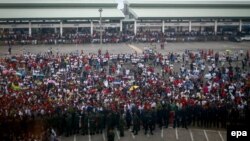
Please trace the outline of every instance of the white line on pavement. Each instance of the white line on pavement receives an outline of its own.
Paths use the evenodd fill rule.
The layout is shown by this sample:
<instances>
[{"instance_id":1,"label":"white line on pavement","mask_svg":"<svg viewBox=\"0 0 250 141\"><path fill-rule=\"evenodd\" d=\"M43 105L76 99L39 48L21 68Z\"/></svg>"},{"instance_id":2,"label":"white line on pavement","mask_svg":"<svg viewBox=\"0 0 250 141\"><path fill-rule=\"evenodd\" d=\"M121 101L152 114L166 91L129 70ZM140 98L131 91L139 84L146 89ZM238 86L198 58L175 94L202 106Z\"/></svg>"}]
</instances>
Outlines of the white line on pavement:
<instances>
[{"instance_id":1,"label":"white line on pavement","mask_svg":"<svg viewBox=\"0 0 250 141\"><path fill-rule=\"evenodd\" d=\"M221 139L221 141L224 141L224 137L223 139L221 132L219 130L218 133Z\"/></svg>"},{"instance_id":2,"label":"white line on pavement","mask_svg":"<svg viewBox=\"0 0 250 141\"><path fill-rule=\"evenodd\" d=\"M103 141L107 141L106 140L104 132L102 133Z\"/></svg>"},{"instance_id":3,"label":"white line on pavement","mask_svg":"<svg viewBox=\"0 0 250 141\"><path fill-rule=\"evenodd\" d=\"M89 141L91 141L91 135L90 134L88 135Z\"/></svg>"},{"instance_id":4,"label":"white line on pavement","mask_svg":"<svg viewBox=\"0 0 250 141\"><path fill-rule=\"evenodd\" d=\"M180 139L178 137L178 132L177 128L175 128L176 134L176 140Z\"/></svg>"},{"instance_id":5,"label":"white line on pavement","mask_svg":"<svg viewBox=\"0 0 250 141\"><path fill-rule=\"evenodd\" d=\"M133 138L134 140L135 138L135 137L133 133L131 133L131 134Z\"/></svg>"},{"instance_id":6,"label":"white line on pavement","mask_svg":"<svg viewBox=\"0 0 250 141\"><path fill-rule=\"evenodd\" d=\"M191 141L194 141L193 134L191 130L189 130L190 135L191 139Z\"/></svg>"},{"instance_id":7,"label":"white line on pavement","mask_svg":"<svg viewBox=\"0 0 250 141\"><path fill-rule=\"evenodd\" d=\"M76 141L76 135L74 135L74 141Z\"/></svg>"},{"instance_id":8,"label":"white line on pavement","mask_svg":"<svg viewBox=\"0 0 250 141\"><path fill-rule=\"evenodd\" d=\"M162 127L161 134L161 138L165 137L164 136L163 132L163 128Z\"/></svg>"},{"instance_id":9,"label":"white line on pavement","mask_svg":"<svg viewBox=\"0 0 250 141\"><path fill-rule=\"evenodd\" d=\"M215 133L216 132L217 134L218 130L206 130L206 132L214 132ZM202 131L202 129L191 128L193 129L191 130L195 130ZM219 132L226 133L226 131L225 131L221 131Z\"/></svg>"},{"instance_id":10,"label":"white line on pavement","mask_svg":"<svg viewBox=\"0 0 250 141\"><path fill-rule=\"evenodd\" d=\"M90 141L91 141L90 128L89 130L90 126L89 119L88 120L88 130L89 136L88 134L89 140Z\"/></svg>"},{"instance_id":11,"label":"white line on pavement","mask_svg":"<svg viewBox=\"0 0 250 141\"><path fill-rule=\"evenodd\" d=\"M148 132L147 137L149 137L149 133Z\"/></svg>"},{"instance_id":12,"label":"white line on pavement","mask_svg":"<svg viewBox=\"0 0 250 141\"><path fill-rule=\"evenodd\" d=\"M207 141L209 141L206 131L207 130L203 130L204 132L205 137Z\"/></svg>"},{"instance_id":13,"label":"white line on pavement","mask_svg":"<svg viewBox=\"0 0 250 141\"><path fill-rule=\"evenodd\" d=\"M141 54L143 51L139 48L133 45L128 45L130 48L134 49L137 53Z\"/></svg>"},{"instance_id":14,"label":"white line on pavement","mask_svg":"<svg viewBox=\"0 0 250 141\"><path fill-rule=\"evenodd\" d=\"M120 140L120 136L118 130L116 128L116 132L118 139L119 140Z\"/></svg>"}]
</instances>

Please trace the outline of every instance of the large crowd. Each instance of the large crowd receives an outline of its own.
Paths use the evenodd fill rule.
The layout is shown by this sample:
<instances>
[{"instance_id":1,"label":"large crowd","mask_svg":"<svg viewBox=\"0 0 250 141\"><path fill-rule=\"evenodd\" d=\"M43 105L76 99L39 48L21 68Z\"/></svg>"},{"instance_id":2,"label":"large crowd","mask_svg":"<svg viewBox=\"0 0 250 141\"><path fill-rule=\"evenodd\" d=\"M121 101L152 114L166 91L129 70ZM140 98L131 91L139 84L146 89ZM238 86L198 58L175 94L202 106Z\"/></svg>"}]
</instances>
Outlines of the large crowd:
<instances>
[{"instance_id":1,"label":"large crowd","mask_svg":"<svg viewBox=\"0 0 250 141\"><path fill-rule=\"evenodd\" d=\"M128 31L124 32L114 32L106 29L103 33L103 43L109 43L132 42L139 42L146 43L161 42L165 41L170 42L196 41L222 41L226 40L227 41L232 39L237 33L231 32L218 32L216 36L214 32L206 31L202 32L194 31L190 32L186 31L180 32L169 31L164 33L157 31L139 31L136 35L132 32ZM100 32L94 32L92 36L87 30L83 32L75 32L77 33L69 32L65 32L61 37L59 33L33 33L31 37L28 33L18 32L9 33L9 32L4 33L0 34L0 44L6 45L10 44L17 45L27 45L50 44L81 44L96 43L100 43Z\"/></svg>"},{"instance_id":2,"label":"large crowd","mask_svg":"<svg viewBox=\"0 0 250 141\"><path fill-rule=\"evenodd\" d=\"M250 66L249 51L245 52L235 52L236 56L232 57L232 52L219 53L212 50L203 50L191 51L187 50L183 53L169 53L164 55L153 50L149 49L140 54L136 53L130 54L112 54L107 51L98 50L97 54L87 54L83 51L78 51L67 54L55 53L51 51L40 54L32 54L28 52L18 55L10 55L1 58L0 63L0 137L2 141L16 140L20 141L35 140L53 140L56 136L61 135L69 136L78 133L85 135L89 134L92 135L101 133L107 131L108 140L114 136L114 129L118 130L121 137L124 136L124 130L130 130L136 135L141 130L146 134L152 134L156 128L168 128L169 126L187 128L189 126L221 128L226 128L228 124L243 124L249 117L250 71Z\"/></svg>"}]
</instances>

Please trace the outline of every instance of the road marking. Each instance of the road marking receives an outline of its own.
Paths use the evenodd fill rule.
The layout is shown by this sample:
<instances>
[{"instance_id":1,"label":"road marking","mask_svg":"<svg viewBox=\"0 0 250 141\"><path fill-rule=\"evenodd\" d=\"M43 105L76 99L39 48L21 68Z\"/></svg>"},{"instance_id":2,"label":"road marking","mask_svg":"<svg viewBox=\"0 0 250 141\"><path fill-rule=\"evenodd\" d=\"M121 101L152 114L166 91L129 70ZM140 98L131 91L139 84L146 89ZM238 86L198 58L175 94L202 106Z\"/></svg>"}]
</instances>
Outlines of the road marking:
<instances>
[{"instance_id":1,"label":"road marking","mask_svg":"<svg viewBox=\"0 0 250 141\"><path fill-rule=\"evenodd\" d=\"M176 133L176 140L178 140L178 132L177 128L175 129Z\"/></svg>"},{"instance_id":2,"label":"road marking","mask_svg":"<svg viewBox=\"0 0 250 141\"><path fill-rule=\"evenodd\" d=\"M191 141L194 141L193 134L191 130L189 130L190 135L191 139Z\"/></svg>"},{"instance_id":3,"label":"road marking","mask_svg":"<svg viewBox=\"0 0 250 141\"><path fill-rule=\"evenodd\" d=\"M117 129L116 128L116 132L118 139L119 140L120 140L120 136Z\"/></svg>"},{"instance_id":4,"label":"road marking","mask_svg":"<svg viewBox=\"0 0 250 141\"><path fill-rule=\"evenodd\" d=\"M89 119L88 120L88 130L89 136L88 134L89 140L90 141L91 141L90 128L89 130L90 126Z\"/></svg>"},{"instance_id":5,"label":"road marking","mask_svg":"<svg viewBox=\"0 0 250 141\"><path fill-rule=\"evenodd\" d=\"M74 141L76 141L76 135L74 135Z\"/></svg>"},{"instance_id":6,"label":"road marking","mask_svg":"<svg viewBox=\"0 0 250 141\"><path fill-rule=\"evenodd\" d=\"M105 135L103 131L102 136L104 141L106 141Z\"/></svg>"},{"instance_id":7,"label":"road marking","mask_svg":"<svg viewBox=\"0 0 250 141\"><path fill-rule=\"evenodd\" d=\"M224 137L223 139L221 132L219 130L218 133L222 141L224 141Z\"/></svg>"},{"instance_id":8,"label":"road marking","mask_svg":"<svg viewBox=\"0 0 250 141\"><path fill-rule=\"evenodd\" d=\"M147 135L148 139L150 135L149 136L149 132Z\"/></svg>"},{"instance_id":9,"label":"road marking","mask_svg":"<svg viewBox=\"0 0 250 141\"><path fill-rule=\"evenodd\" d=\"M216 132L217 134L218 130L206 130L206 132L211 132L215 133ZM202 129L191 128L193 129L191 130L196 130L201 131ZM219 132L226 133L226 131L225 131L221 131Z\"/></svg>"},{"instance_id":10,"label":"road marking","mask_svg":"<svg viewBox=\"0 0 250 141\"><path fill-rule=\"evenodd\" d=\"M136 52L141 54L142 53L144 52L139 48L133 45L128 44L130 45L127 46L135 50Z\"/></svg>"},{"instance_id":11,"label":"road marking","mask_svg":"<svg viewBox=\"0 0 250 141\"><path fill-rule=\"evenodd\" d=\"M207 134L205 130L203 130L204 132L205 137L207 141L209 141Z\"/></svg>"},{"instance_id":12,"label":"road marking","mask_svg":"<svg viewBox=\"0 0 250 141\"><path fill-rule=\"evenodd\" d=\"M165 137L164 136L163 132L163 128L162 127L161 134L161 138Z\"/></svg>"},{"instance_id":13,"label":"road marking","mask_svg":"<svg viewBox=\"0 0 250 141\"><path fill-rule=\"evenodd\" d=\"M135 137L133 133L131 131L131 134L133 138L134 140L135 138Z\"/></svg>"},{"instance_id":14,"label":"road marking","mask_svg":"<svg viewBox=\"0 0 250 141\"><path fill-rule=\"evenodd\" d=\"M89 141L91 141L91 135L89 133L88 138L89 136Z\"/></svg>"}]
</instances>

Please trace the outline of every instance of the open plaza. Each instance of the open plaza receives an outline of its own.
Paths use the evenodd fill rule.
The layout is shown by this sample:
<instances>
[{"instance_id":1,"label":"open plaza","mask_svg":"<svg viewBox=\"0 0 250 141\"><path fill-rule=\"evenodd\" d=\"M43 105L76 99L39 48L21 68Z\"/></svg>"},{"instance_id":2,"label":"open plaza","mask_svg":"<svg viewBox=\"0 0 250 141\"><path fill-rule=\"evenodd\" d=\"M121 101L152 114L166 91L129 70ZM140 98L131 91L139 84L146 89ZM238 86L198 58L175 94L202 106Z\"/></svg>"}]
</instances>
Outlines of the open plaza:
<instances>
[{"instance_id":1,"label":"open plaza","mask_svg":"<svg viewBox=\"0 0 250 141\"><path fill-rule=\"evenodd\" d=\"M1 0L0 5L0 141L140 141L226 141L232 127L246 127L250 114L250 45L248 41L250 36L250 2L246 0L238 1L172 0L125 0L123 9L117 9L118 3L114 0L52 0Z\"/></svg>"}]
</instances>

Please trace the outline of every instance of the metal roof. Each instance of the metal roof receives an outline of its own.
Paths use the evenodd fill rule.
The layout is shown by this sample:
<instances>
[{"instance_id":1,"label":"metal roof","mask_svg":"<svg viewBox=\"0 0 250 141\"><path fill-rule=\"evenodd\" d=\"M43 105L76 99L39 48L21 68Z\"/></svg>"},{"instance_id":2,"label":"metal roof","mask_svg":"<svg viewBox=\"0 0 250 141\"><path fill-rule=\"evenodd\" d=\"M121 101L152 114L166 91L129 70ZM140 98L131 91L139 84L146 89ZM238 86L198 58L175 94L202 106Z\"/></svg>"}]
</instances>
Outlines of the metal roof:
<instances>
[{"instance_id":1,"label":"metal roof","mask_svg":"<svg viewBox=\"0 0 250 141\"><path fill-rule=\"evenodd\" d=\"M94 6L111 7L117 7L118 3L114 0L0 0L0 7L59 7L64 6L68 7L71 6L75 6L80 7L78 6L90 7Z\"/></svg>"},{"instance_id":2,"label":"metal roof","mask_svg":"<svg viewBox=\"0 0 250 141\"><path fill-rule=\"evenodd\" d=\"M116 1L114 0L1 0L0 3L0 4L9 3L15 3L13 4L22 3L30 3L34 4L39 3L37 4L46 3L116 3Z\"/></svg>"},{"instance_id":3,"label":"metal roof","mask_svg":"<svg viewBox=\"0 0 250 141\"><path fill-rule=\"evenodd\" d=\"M194 6L201 7L199 6L206 7L211 7L209 6L215 7L217 6L222 7L226 7L230 6L237 7L241 6L246 7L246 6L250 7L250 1L248 0L126 0L125 3L129 4L130 7L163 7L180 6L185 7Z\"/></svg>"},{"instance_id":4,"label":"metal roof","mask_svg":"<svg viewBox=\"0 0 250 141\"><path fill-rule=\"evenodd\" d=\"M242 18L250 18L250 1L248 0L192 0L127 0L126 2L129 6L129 12L135 16L135 18L140 19L154 19L175 18Z\"/></svg>"},{"instance_id":5,"label":"metal roof","mask_svg":"<svg viewBox=\"0 0 250 141\"><path fill-rule=\"evenodd\" d=\"M100 15L98 8L2 8L4 9L0 9L0 19L99 19ZM121 10L120 10L116 8L103 8L102 17L108 19L120 19L124 18L124 15Z\"/></svg>"},{"instance_id":6,"label":"metal roof","mask_svg":"<svg viewBox=\"0 0 250 141\"><path fill-rule=\"evenodd\" d=\"M250 9L246 8L241 8L237 9L233 8L223 8L225 9L219 8L161 8L163 9L157 8L130 8L130 12L138 19L152 19L177 18L247 18L245 17L250 18Z\"/></svg>"}]
</instances>

